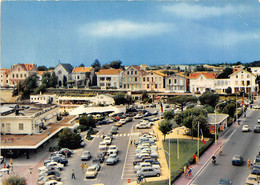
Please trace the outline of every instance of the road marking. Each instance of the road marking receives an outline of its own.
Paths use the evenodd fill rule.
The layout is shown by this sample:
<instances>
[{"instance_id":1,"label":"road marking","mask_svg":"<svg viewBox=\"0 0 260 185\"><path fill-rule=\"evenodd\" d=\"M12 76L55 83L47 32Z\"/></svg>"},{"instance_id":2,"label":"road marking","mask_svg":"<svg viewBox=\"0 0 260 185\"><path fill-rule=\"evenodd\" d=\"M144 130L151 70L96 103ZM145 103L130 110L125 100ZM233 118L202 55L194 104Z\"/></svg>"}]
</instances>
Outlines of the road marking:
<instances>
[{"instance_id":1,"label":"road marking","mask_svg":"<svg viewBox=\"0 0 260 185\"><path fill-rule=\"evenodd\" d=\"M122 134L118 135L121 136L122 136Z\"/></svg>"},{"instance_id":2,"label":"road marking","mask_svg":"<svg viewBox=\"0 0 260 185\"><path fill-rule=\"evenodd\" d=\"M126 136L126 134L123 135Z\"/></svg>"},{"instance_id":3,"label":"road marking","mask_svg":"<svg viewBox=\"0 0 260 185\"><path fill-rule=\"evenodd\" d=\"M101 135L96 135L96 139L97 138Z\"/></svg>"},{"instance_id":4,"label":"road marking","mask_svg":"<svg viewBox=\"0 0 260 185\"><path fill-rule=\"evenodd\" d=\"M115 137L118 137L118 134L116 134Z\"/></svg>"},{"instance_id":5,"label":"road marking","mask_svg":"<svg viewBox=\"0 0 260 185\"><path fill-rule=\"evenodd\" d=\"M129 132L127 135L128 136L130 136Z\"/></svg>"}]
</instances>

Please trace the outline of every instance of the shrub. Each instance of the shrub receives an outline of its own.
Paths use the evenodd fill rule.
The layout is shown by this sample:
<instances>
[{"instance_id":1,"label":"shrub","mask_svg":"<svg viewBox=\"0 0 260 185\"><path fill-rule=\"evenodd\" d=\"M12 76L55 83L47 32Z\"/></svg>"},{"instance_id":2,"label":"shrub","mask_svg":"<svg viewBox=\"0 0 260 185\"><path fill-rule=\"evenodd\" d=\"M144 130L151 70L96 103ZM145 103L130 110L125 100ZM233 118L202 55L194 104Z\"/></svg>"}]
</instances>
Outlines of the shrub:
<instances>
[{"instance_id":1,"label":"shrub","mask_svg":"<svg viewBox=\"0 0 260 185\"><path fill-rule=\"evenodd\" d=\"M85 125L79 125L77 128L78 131L80 129L82 131L86 131L88 127Z\"/></svg>"},{"instance_id":2,"label":"shrub","mask_svg":"<svg viewBox=\"0 0 260 185\"><path fill-rule=\"evenodd\" d=\"M17 175L13 176L11 176L3 181L3 185L26 185L26 179L23 177L21 177Z\"/></svg>"}]
</instances>

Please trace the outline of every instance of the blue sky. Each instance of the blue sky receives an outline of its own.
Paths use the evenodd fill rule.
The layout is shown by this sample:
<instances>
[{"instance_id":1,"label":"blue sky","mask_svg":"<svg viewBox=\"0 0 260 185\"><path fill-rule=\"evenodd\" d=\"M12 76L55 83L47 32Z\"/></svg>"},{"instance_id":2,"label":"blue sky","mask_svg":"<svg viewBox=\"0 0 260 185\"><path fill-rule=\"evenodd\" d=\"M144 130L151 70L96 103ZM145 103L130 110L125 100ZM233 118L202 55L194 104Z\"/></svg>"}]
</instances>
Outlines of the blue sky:
<instances>
[{"instance_id":1,"label":"blue sky","mask_svg":"<svg viewBox=\"0 0 260 185\"><path fill-rule=\"evenodd\" d=\"M121 60L124 65L135 65L146 64L150 65L173 64L182 64L235 62L251 62L260 59L260 4L255 1L238 2L220 1L193 2L187 1L172 2L154 1L147 2L129 1L104 1L100 2L94 1L33 2L3 1L1 7L1 67L7 68L16 63L35 63L35 64L55 67L58 63L71 63L74 67L82 63L89 67L97 58L103 64L116 60Z\"/></svg>"}]
</instances>

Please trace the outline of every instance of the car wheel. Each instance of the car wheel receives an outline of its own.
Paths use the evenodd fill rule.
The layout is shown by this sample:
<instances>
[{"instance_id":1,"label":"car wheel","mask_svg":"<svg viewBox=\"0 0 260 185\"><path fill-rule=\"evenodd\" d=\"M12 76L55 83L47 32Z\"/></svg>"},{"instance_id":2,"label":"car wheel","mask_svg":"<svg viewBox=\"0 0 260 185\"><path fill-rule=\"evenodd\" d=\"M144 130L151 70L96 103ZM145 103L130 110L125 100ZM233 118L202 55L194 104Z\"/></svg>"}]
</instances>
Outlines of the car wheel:
<instances>
[{"instance_id":1,"label":"car wheel","mask_svg":"<svg viewBox=\"0 0 260 185\"><path fill-rule=\"evenodd\" d=\"M161 175L159 173L155 175L158 177Z\"/></svg>"},{"instance_id":2,"label":"car wheel","mask_svg":"<svg viewBox=\"0 0 260 185\"><path fill-rule=\"evenodd\" d=\"M63 170L61 169L63 168L59 168L59 171Z\"/></svg>"},{"instance_id":3,"label":"car wheel","mask_svg":"<svg viewBox=\"0 0 260 185\"><path fill-rule=\"evenodd\" d=\"M136 162L133 162L134 165L136 165Z\"/></svg>"}]
</instances>

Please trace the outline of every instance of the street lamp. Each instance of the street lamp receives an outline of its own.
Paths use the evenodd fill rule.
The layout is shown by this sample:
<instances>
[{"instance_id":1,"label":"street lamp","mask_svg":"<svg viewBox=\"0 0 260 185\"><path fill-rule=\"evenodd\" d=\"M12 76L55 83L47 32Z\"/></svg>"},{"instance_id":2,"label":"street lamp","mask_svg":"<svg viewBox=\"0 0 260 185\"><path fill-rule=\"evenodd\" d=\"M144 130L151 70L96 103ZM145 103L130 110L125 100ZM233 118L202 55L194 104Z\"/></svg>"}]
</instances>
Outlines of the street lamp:
<instances>
[{"instance_id":1,"label":"street lamp","mask_svg":"<svg viewBox=\"0 0 260 185\"><path fill-rule=\"evenodd\" d=\"M169 161L168 159L169 167L169 185L171 185L171 173L170 160L170 153L165 150L161 148L158 149L162 150L168 154Z\"/></svg>"},{"instance_id":2,"label":"street lamp","mask_svg":"<svg viewBox=\"0 0 260 185\"><path fill-rule=\"evenodd\" d=\"M222 104L223 103L218 103L215 107L215 144L217 144L217 116L216 118L217 115L216 114L217 110L216 109L218 105Z\"/></svg>"},{"instance_id":3,"label":"street lamp","mask_svg":"<svg viewBox=\"0 0 260 185\"><path fill-rule=\"evenodd\" d=\"M177 130L177 159L179 159L179 130Z\"/></svg>"}]
</instances>

